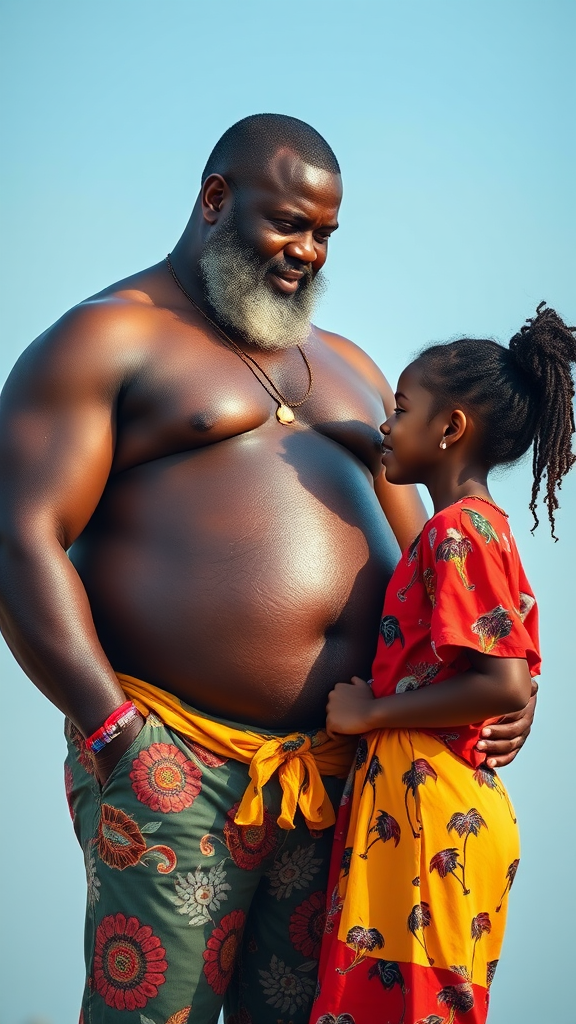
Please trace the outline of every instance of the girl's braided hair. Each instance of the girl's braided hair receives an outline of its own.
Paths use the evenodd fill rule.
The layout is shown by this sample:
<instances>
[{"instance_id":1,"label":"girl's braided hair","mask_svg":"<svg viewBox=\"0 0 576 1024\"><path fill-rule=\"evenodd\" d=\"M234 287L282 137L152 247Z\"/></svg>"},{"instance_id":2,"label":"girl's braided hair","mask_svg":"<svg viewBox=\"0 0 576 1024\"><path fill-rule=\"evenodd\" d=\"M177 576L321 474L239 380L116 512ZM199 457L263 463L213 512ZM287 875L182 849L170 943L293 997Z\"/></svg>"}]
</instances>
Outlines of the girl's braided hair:
<instances>
[{"instance_id":1,"label":"girl's braided hair","mask_svg":"<svg viewBox=\"0 0 576 1024\"><path fill-rule=\"evenodd\" d=\"M536 505L543 476L546 475L546 502L552 535L555 540L555 512L559 506L556 492L576 459L570 442L575 429L573 404L574 388L572 365L576 360L576 328L567 326L555 311L541 302L535 313L512 338L507 348L493 341L467 338L428 347L416 359L423 386L436 397L432 417L446 405L458 402L475 414L482 429L482 452L487 468L516 462L533 445L533 482L530 506L534 519L533 531L539 524Z\"/></svg>"}]
</instances>

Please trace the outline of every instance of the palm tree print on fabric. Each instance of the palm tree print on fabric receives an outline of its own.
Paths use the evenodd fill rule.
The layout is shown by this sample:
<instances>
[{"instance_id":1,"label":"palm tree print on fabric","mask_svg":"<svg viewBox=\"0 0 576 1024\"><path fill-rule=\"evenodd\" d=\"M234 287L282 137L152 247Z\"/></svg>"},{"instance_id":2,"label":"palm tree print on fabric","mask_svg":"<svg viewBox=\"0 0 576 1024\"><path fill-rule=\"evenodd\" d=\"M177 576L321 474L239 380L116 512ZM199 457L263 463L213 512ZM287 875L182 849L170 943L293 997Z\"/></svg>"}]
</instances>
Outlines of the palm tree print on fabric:
<instances>
[{"instance_id":1,"label":"palm tree print on fabric","mask_svg":"<svg viewBox=\"0 0 576 1024\"><path fill-rule=\"evenodd\" d=\"M478 836L482 827L487 828L487 824L480 814L475 808L471 808L467 813L457 812L453 814L448 823L447 828L448 832L455 830L460 838L464 837L462 868L462 874L464 894L469 894L470 890L466 890L465 879L465 873L467 849L467 843L470 835Z\"/></svg>"},{"instance_id":2,"label":"palm tree print on fabric","mask_svg":"<svg viewBox=\"0 0 576 1024\"><path fill-rule=\"evenodd\" d=\"M410 545L408 549L407 556L407 564L409 565L413 563L418 556L419 546L421 538L421 533L416 538Z\"/></svg>"},{"instance_id":3,"label":"palm tree print on fabric","mask_svg":"<svg viewBox=\"0 0 576 1024\"><path fill-rule=\"evenodd\" d=\"M386 991L392 991L396 985L399 987L402 997L402 1009L400 1018L396 1024L404 1024L406 1008L406 988L403 976L397 962L384 960L378 960L368 969L368 979L378 978Z\"/></svg>"},{"instance_id":4,"label":"palm tree print on fabric","mask_svg":"<svg viewBox=\"0 0 576 1024\"><path fill-rule=\"evenodd\" d=\"M404 800L408 821L415 839L419 838L422 830L422 823L419 818L416 803L416 798L417 790L420 785L425 785L427 778L432 778L435 782L437 779L437 774L434 768L423 758L419 758L412 762L410 769L405 772L402 776L402 782L406 788ZM411 791L415 805L415 818L418 831L416 831L412 822L410 815L408 803L408 795Z\"/></svg>"},{"instance_id":5,"label":"palm tree print on fabric","mask_svg":"<svg viewBox=\"0 0 576 1024\"><path fill-rule=\"evenodd\" d=\"M361 736L359 739L355 759L355 770L357 771L361 769L367 761L368 749L368 744L365 737Z\"/></svg>"},{"instance_id":6,"label":"palm tree print on fabric","mask_svg":"<svg viewBox=\"0 0 576 1024\"><path fill-rule=\"evenodd\" d=\"M409 674L405 676L396 684L395 693L401 693L417 689L423 686L428 686L438 673L441 665L424 662L406 665Z\"/></svg>"},{"instance_id":7,"label":"palm tree print on fabric","mask_svg":"<svg viewBox=\"0 0 576 1024\"><path fill-rule=\"evenodd\" d=\"M449 1015L447 1019L447 1024L453 1024L455 1019L456 1013L464 1014L470 1011L474 1006L474 996L471 984L468 982L456 985L444 987L437 995L437 999L439 1003L444 1003L449 1009Z\"/></svg>"},{"instance_id":8,"label":"palm tree print on fabric","mask_svg":"<svg viewBox=\"0 0 576 1024\"><path fill-rule=\"evenodd\" d=\"M471 924L471 936L473 940L473 948L470 975L471 979L473 978L474 964L476 946L483 934L490 934L492 926L490 919L489 914L485 912L481 912L474 917Z\"/></svg>"},{"instance_id":9,"label":"palm tree print on fabric","mask_svg":"<svg viewBox=\"0 0 576 1024\"><path fill-rule=\"evenodd\" d=\"M401 831L400 827L396 819L385 811L379 811L376 818L375 824L368 829L367 838L367 843L365 852L359 855L361 859L367 859L369 849L378 841L386 842L393 839L396 848L400 841ZM369 838L371 833L375 833L375 837L370 843Z\"/></svg>"},{"instance_id":10,"label":"palm tree print on fabric","mask_svg":"<svg viewBox=\"0 0 576 1024\"><path fill-rule=\"evenodd\" d=\"M336 917L339 915L343 908L343 898L340 894L339 889L339 883L337 883L332 891L326 915L326 920L324 929L326 934L330 934L334 930Z\"/></svg>"},{"instance_id":11,"label":"palm tree print on fabric","mask_svg":"<svg viewBox=\"0 0 576 1024\"><path fill-rule=\"evenodd\" d=\"M471 631L478 635L483 653L490 653L499 641L509 635L513 626L513 621L510 617L507 610L500 605L491 610L481 615L471 626Z\"/></svg>"},{"instance_id":12,"label":"palm tree print on fabric","mask_svg":"<svg viewBox=\"0 0 576 1024\"><path fill-rule=\"evenodd\" d=\"M509 866L506 875L507 881L499 904L496 908L497 914L501 910L505 896L510 890L514 881L520 861L517 857Z\"/></svg>"},{"instance_id":13,"label":"palm tree print on fabric","mask_svg":"<svg viewBox=\"0 0 576 1024\"><path fill-rule=\"evenodd\" d=\"M417 566L414 570L410 580L406 586L398 590L396 595L398 599L402 602L406 602L406 596L409 590L413 587L417 580L419 576L419 571Z\"/></svg>"},{"instance_id":14,"label":"palm tree print on fabric","mask_svg":"<svg viewBox=\"0 0 576 1024\"><path fill-rule=\"evenodd\" d=\"M436 600L435 595L436 595L437 579L436 573L429 567L423 571L423 580L426 592L432 606L435 607Z\"/></svg>"},{"instance_id":15,"label":"palm tree print on fabric","mask_svg":"<svg viewBox=\"0 0 576 1024\"><path fill-rule=\"evenodd\" d=\"M457 530L451 527L447 527L447 538L437 546L435 555L436 561L454 562L455 567L466 589L471 590L475 589L474 584L470 583L466 575L465 568L465 563L468 556L473 550L473 546L470 540L466 538Z\"/></svg>"},{"instance_id":16,"label":"palm tree print on fabric","mask_svg":"<svg viewBox=\"0 0 576 1024\"><path fill-rule=\"evenodd\" d=\"M378 757L375 753L371 758L361 789L361 794L363 793L367 783L369 783L372 789L372 807L368 821L367 839L366 841L368 844L368 836L370 832L370 823L375 812L376 792L376 779L383 774L383 768Z\"/></svg>"},{"instance_id":17,"label":"palm tree print on fabric","mask_svg":"<svg viewBox=\"0 0 576 1024\"><path fill-rule=\"evenodd\" d=\"M462 888L464 895L468 895L470 891L466 889L463 874L463 866L459 861L459 850L456 848L447 848L440 851L431 858L429 868L430 873L437 869L440 878L444 879L448 874L452 874ZM458 868L462 873L462 879L455 873Z\"/></svg>"},{"instance_id":18,"label":"palm tree print on fabric","mask_svg":"<svg viewBox=\"0 0 576 1024\"><path fill-rule=\"evenodd\" d=\"M349 930L346 937L346 944L354 950L354 958L351 964L346 968L336 968L338 974L346 974L360 963L365 957L370 952L377 948L382 948L385 943L384 936L375 928L365 928L359 925L355 925Z\"/></svg>"},{"instance_id":19,"label":"palm tree print on fabric","mask_svg":"<svg viewBox=\"0 0 576 1024\"><path fill-rule=\"evenodd\" d=\"M421 1018L414 1024L442 1024L446 1019L435 1014L429 1014L425 1018Z\"/></svg>"},{"instance_id":20,"label":"palm tree print on fabric","mask_svg":"<svg viewBox=\"0 0 576 1024\"><path fill-rule=\"evenodd\" d=\"M380 632L387 647L391 647L395 640L399 639L403 648L405 645L405 639L401 630L399 621L397 617L392 615L386 615L382 617L380 624Z\"/></svg>"},{"instance_id":21,"label":"palm tree print on fabric","mask_svg":"<svg viewBox=\"0 0 576 1024\"><path fill-rule=\"evenodd\" d=\"M476 511L463 506L462 511L466 513L470 518L472 525L478 534L485 539L487 546L492 539L498 544L500 543L498 535L489 520Z\"/></svg>"},{"instance_id":22,"label":"palm tree print on fabric","mask_svg":"<svg viewBox=\"0 0 576 1024\"><path fill-rule=\"evenodd\" d=\"M343 877L347 877L349 873L350 869L351 861L352 857L353 847L350 846L345 848L343 852L340 868Z\"/></svg>"},{"instance_id":23,"label":"palm tree print on fabric","mask_svg":"<svg viewBox=\"0 0 576 1024\"><path fill-rule=\"evenodd\" d=\"M434 965L434 960L429 954L426 943L425 930L432 923L432 919L428 902L422 902L415 905L412 909L408 918L408 929L414 936L424 951L430 966ZM422 939L417 933L422 930Z\"/></svg>"},{"instance_id":24,"label":"palm tree print on fabric","mask_svg":"<svg viewBox=\"0 0 576 1024\"><path fill-rule=\"evenodd\" d=\"M473 774L473 779L477 782L480 787L484 785L495 791L504 799L510 813L512 820L516 824L517 820L515 816L507 793L500 781L494 770L484 763L481 763Z\"/></svg>"}]
</instances>

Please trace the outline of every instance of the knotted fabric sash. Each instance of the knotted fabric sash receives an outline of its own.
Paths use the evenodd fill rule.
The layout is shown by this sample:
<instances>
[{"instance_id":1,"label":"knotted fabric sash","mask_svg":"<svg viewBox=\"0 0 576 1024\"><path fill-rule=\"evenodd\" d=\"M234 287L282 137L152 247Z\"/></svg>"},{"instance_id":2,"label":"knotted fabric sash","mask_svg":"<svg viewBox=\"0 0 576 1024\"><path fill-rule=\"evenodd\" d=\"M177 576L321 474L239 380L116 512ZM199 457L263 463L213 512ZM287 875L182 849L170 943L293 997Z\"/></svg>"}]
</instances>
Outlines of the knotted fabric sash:
<instances>
[{"instance_id":1,"label":"knotted fabric sash","mask_svg":"<svg viewBox=\"0 0 576 1024\"><path fill-rule=\"evenodd\" d=\"M278 825L284 829L294 829L294 813L299 806L308 827L323 830L335 823L335 814L322 782L321 774L346 778L353 757L356 744L355 738L344 736L331 740L323 730L278 736L264 735L209 718L185 704L172 694L136 678L118 673L118 679L128 698L132 699L140 712L146 716L152 711L170 728L221 756L233 758L249 765L250 781L235 817L236 825L262 825L264 812L263 788L276 771L282 790L282 799Z\"/></svg>"}]
</instances>

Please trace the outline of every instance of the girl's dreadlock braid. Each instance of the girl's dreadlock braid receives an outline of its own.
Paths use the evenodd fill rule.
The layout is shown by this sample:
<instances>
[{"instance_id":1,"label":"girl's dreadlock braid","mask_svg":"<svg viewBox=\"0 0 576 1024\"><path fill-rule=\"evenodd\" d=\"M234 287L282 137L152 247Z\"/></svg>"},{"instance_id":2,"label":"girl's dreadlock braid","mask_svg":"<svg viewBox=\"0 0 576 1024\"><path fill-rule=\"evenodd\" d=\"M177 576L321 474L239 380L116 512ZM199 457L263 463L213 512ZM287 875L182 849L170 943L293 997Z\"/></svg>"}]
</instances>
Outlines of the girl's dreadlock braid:
<instances>
[{"instance_id":1,"label":"girl's dreadlock braid","mask_svg":"<svg viewBox=\"0 0 576 1024\"><path fill-rule=\"evenodd\" d=\"M561 482L576 460L570 443L575 430L573 402L575 392L571 366L576 360L576 328L567 326L553 309L547 308L543 301L537 308L535 317L530 319L510 341L509 348L515 360L532 382L538 404L533 453L533 482L530 506L535 522L533 529L538 525L536 503L543 476L546 473L546 503L553 536L555 540L555 512L559 506L556 490L561 488Z\"/></svg>"}]
</instances>

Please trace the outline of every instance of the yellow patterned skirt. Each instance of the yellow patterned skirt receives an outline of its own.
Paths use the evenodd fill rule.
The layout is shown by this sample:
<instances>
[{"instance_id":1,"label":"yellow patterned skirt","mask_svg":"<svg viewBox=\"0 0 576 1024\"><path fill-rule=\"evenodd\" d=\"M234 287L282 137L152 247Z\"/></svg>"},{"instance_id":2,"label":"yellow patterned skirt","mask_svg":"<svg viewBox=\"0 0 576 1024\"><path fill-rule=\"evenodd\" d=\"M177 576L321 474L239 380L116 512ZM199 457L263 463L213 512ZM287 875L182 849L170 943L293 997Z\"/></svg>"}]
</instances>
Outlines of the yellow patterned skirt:
<instances>
[{"instance_id":1,"label":"yellow patterned skirt","mask_svg":"<svg viewBox=\"0 0 576 1024\"><path fill-rule=\"evenodd\" d=\"M362 737L338 818L328 893L328 911L320 965L320 992L313 1009L311 1024L344 1017L348 1024L480 1024L486 1020L489 989L499 957L505 925L508 895L519 863L519 840L514 811L497 773L483 765L475 770L430 734L411 730L382 730Z\"/></svg>"}]
</instances>

